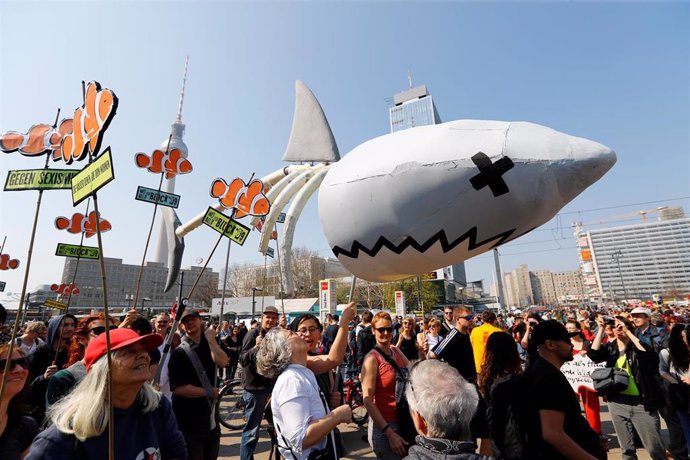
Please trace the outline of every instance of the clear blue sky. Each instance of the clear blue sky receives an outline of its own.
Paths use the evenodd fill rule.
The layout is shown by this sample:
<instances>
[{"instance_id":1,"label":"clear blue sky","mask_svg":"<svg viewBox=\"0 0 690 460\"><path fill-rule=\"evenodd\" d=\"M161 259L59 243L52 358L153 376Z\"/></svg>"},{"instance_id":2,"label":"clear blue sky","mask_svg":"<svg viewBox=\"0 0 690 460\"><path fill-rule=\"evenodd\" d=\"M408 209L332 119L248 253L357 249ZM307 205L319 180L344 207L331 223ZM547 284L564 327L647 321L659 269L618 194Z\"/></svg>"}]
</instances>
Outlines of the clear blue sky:
<instances>
[{"instance_id":1,"label":"clear blue sky","mask_svg":"<svg viewBox=\"0 0 690 460\"><path fill-rule=\"evenodd\" d=\"M99 193L100 213L114 225L104 236L104 254L135 265L141 258L153 206L133 200L137 184L155 188L159 178L134 166L135 152L151 152L167 137L176 113L185 55L191 56L183 118L194 173L177 178L177 192L183 196L178 213L184 222L214 202L207 192L212 179L260 176L281 167L294 109L294 80L301 79L311 87L324 109L343 155L364 141L388 132L388 97L407 88L407 70L413 71L414 84L427 84L444 121L467 118L536 122L570 134L595 140L617 150L618 162L606 176L563 209L564 213L538 230L502 248L504 272L524 262L532 269L571 270L578 266L570 225L573 220L596 221L662 205L682 205L690 212L690 9L689 3L421 3L379 2L375 3L23 2L0 3L0 131L25 131L34 123L52 123L58 106L66 117L81 103L80 81L96 80L116 92L121 104L102 145L113 147L116 180ZM53 256L57 242L78 244L80 238L54 229L54 218L86 209L72 207L69 192L45 192L28 286L59 281L65 259ZM0 279L8 283L6 291L20 292L37 192L0 192L0 237L7 235L6 253L23 261L19 270L0 272ZM319 225L315 197L305 211L296 232L295 246L305 245L332 257ZM216 234L206 227L188 236L184 267L208 256ZM7 170L41 168L44 160L0 153L0 169L3 185ZM492 283L491 258L487 254L466 262L468 279ZM232 247L232 261L264 263L256 251L258 236L253 234L243 248ZM216 270L222 269L224 250L210 262ZM631 204L594 213L589 210ZM95 237L84 243L96 246Z\"/></svg>"}]
</instances>

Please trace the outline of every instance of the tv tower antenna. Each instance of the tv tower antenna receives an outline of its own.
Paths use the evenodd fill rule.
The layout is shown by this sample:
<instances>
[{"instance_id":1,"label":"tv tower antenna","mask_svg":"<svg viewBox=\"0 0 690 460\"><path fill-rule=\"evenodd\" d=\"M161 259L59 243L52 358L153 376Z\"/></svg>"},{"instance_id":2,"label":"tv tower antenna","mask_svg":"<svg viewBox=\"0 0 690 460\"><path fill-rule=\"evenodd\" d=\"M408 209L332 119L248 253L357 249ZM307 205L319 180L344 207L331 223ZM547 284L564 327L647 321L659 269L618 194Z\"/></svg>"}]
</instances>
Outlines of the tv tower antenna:
<instances>
[{"instance_id":1,"label":"tv tower antenna","mask_svg":"<svg viewBox=\"0 0 690 460\"><path fill-rule=\"evenodd\" d=\"M180 99L176 119L176 123L182 123L181 115L182 117L182 111L185 92L186 83L188 67L189 56L187 54L186 58L183 77L183 83L182 88L180 94Z\"/></svg>"}]
</instances>

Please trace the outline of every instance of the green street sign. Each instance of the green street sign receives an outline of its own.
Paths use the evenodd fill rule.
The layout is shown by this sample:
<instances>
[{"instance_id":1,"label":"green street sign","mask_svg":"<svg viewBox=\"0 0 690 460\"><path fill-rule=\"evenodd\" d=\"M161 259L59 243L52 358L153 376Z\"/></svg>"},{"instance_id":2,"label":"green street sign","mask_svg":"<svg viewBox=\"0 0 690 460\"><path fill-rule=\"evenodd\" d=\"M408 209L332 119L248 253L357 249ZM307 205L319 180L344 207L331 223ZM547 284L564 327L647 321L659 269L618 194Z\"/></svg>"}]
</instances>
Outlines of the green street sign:
<instances>
[{"instance_id":1,"label":"green street sign","mask_svg":"<svg viewBox=\"0 0 690 460\"><path fill-rule=\"evenodd\" d=\"M138 186L137 192L135 199L139 201L143 201L169 207L178 208L181 196L174 194L160 191L141 186Z\"/></svg>"},{"instance_id":2,"label":"green street sign","mask_svg":"<svg viewBox=\"0 0 690 460\"><path fill-rule=\"evenodd\" d=\"M99 249L96 247L83 246L66 244L62 243L58 243L55 255L57 256L70 257L90 259L99 259Z\"/></svg>"},{"instance_id":3,"label":"green street sign","mask_svg":"<svg viewBox=\"0 0 690 460\"><path fill-rule=\"evenodd\" d=\"M74 207L114 179L114 175L113 166L110 148L107 148L97 159L83 169L71 181L73 205Z\"/></svg>"},{"instance_id":4,"label":"green street sign","mask_svg":"<svg viewBox=\"0 0 690 460\"><path fill-rule=\"evenodd\" d=\"M34 170L12 170L8 172L4 188L4 191L44 190L50 190L71 189L71 179L81 171L74 169L70 170L42 169L36 169Z\"/></svg>"},{"instance_id":5,"label":"green street sign","mask_svg":"<svg viewBox=\"0 0 690 460\"><path fill-rule=\"evenodd\" d=\"M227 237L232 241L242 246L250 233L250 228L243 225L236 221L231 219L227 216L211 207L209 207L202 222ZM222 232L224 228L226 232Z\"/></svg>"}]
</instances>

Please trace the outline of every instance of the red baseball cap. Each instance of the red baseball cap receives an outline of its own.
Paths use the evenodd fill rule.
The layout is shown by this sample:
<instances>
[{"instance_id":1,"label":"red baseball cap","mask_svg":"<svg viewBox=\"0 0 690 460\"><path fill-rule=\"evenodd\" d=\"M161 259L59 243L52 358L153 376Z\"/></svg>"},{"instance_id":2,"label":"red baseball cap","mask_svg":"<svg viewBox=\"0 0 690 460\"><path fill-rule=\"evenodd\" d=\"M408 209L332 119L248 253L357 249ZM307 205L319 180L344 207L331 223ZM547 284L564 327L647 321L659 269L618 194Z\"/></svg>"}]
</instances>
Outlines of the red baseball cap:
<instances>
[{"instance_id":1,"label":"red baseball cap","mask_svg":"<svg viewBox=\"0 0 690 460\"><path fill-rule=\"evenodd\" d=\"M110 345L111 351L122 349L136 343L142 343L147 351L151 351L161 345L163 341L163 336L156 334L148 334L140 337L134 330L127 328L118 328L110 331ZM84 360L87 372L94 363L100 358L106 354L106 333L103 333L90 341L85 352Z\"/></svg>"}]
</instances>

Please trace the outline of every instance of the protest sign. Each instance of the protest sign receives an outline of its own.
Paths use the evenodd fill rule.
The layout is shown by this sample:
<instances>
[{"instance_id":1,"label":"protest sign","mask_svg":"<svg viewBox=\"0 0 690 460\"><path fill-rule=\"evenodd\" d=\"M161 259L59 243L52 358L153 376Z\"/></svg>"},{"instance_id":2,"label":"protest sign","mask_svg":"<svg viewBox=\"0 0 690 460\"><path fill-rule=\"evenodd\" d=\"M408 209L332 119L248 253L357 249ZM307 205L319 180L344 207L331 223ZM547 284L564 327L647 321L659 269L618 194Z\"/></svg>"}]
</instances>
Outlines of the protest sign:
<instances>
[{"instance_id":1,"label":"protest sign","mask_svg":"<svg viewBox=\"0 0 690 460\"><path fill-rule=\"evenodd\" d=\"M602 365L595 363L588 357L582 354L577 354L573 360L563 364L561 371L566 377L575 392L577 392L579 388L583 386L589 389L594 389L592 380L590 376L595 369L606 367Z\"/></svg>"}]
</instances>

